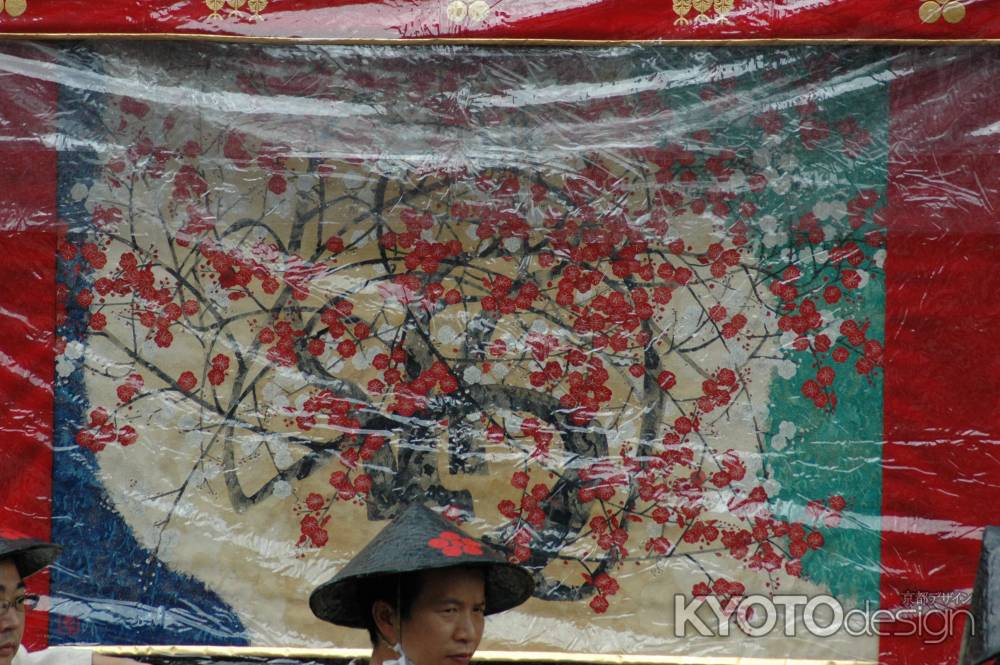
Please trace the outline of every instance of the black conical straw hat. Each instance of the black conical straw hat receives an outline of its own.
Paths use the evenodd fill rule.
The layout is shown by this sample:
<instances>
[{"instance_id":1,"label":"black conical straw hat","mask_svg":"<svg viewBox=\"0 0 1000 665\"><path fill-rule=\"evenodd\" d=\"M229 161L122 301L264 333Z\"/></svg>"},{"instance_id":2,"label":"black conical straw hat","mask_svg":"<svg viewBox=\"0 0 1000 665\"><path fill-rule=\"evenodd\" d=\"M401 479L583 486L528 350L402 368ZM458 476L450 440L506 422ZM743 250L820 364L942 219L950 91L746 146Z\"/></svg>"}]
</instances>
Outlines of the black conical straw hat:
<instances>
[{"instance_id":1,"label":"black conical straw hat","mask_svg":"<svg viewBox=\"0 0 1000 665\"><path fill-rule=\"evenodd\" d=\"M508 562L500 552L462 532L431 509L414 503L402 512L378 534L330 580L316 588L309 597L310 607L316 617L335 624L357 628L365 627L364 609L360 602L360 590L368 581L381 576L459 566L481 567L485 570L486 614L497 613L519 605L530 597L534 589L533 577L526 569Z\"/></svg>"},{"instance_id":2,"label":"black conical straw hat","mask_svg":"<svg viewBox=\"0 0 1000 665\"><path fill-rule=\"evenodd\" d=\"M57 558L61 551L61 546L6 531L5 536L0 536L0 559L11 558L14 562L21 577L26 578L48 566Z\"/></svg>"}]
</instances>

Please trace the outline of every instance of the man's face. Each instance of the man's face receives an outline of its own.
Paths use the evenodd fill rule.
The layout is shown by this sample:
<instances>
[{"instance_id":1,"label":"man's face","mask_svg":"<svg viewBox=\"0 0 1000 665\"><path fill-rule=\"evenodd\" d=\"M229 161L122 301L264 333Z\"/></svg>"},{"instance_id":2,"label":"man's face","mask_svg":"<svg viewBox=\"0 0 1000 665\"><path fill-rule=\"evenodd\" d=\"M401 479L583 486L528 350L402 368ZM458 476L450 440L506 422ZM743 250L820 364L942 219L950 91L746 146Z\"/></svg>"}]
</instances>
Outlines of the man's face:
<instances>
[{"instance_id":1,"label":"man's face","mask_svg":"<svg viewBox=\"0 0 1000 665\"><path fill-rule=\"evenodd\" d=\"M484 574L481 570L455 568L427 571L422 572L421 589L412 606L409 618L402 622L402 645L407 658L417 665L468 665L482 638L485 620L485 595Z\"/></svg>"},{"instance_id":2,"label":"man's face","mask_svg":"<svg viewBox=\"0 0 1000 665\"><path fill-rule=\"evenodd\" d=\"M9 665L17 651L23 634L25 622L25 615L12 607L6 610L0 609L0 665ZM24 584L12 560L0 560L0 601L12 602L17 598L25 594Z\"/></svg>"}]
</instances>

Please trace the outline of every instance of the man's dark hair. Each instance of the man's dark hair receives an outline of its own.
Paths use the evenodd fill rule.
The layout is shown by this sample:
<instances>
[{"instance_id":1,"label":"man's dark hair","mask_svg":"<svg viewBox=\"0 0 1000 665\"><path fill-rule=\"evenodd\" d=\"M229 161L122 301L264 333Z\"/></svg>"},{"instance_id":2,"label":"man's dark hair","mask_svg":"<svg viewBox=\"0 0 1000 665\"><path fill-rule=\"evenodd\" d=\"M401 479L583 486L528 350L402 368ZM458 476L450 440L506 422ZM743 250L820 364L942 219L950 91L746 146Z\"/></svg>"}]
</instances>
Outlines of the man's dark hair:
<instances>
[{"instance_id":1,"label":"man's dark hair","mask_svg":"<svg viewBox=\"0 0 1000 665\"><path fill-rule=\"evenodd\" d=\"M0 555L0 562L9 561L14 565L17 570L18 574L23 580L25 576L23 571L21 558L14 553L7 553L9 554Z\"/></svg>"},{"instance_id":2,"label":"man's dark hair","mask_svg":"<svg viewBox=\"0 0 1000 665\"><path fill-rule=\"evenodd\" d=\"M364 582L359 593L359 604L362 609L366 628L373 646L377 646L378 642L383 639L374 620L372 609L375 602L380 600L385 602L397 610L401 619L409 619L413 603L420 592L422 587L422 577L419 571L407 573L381 576L373 578Z\"/></svg>"}]
</instances>

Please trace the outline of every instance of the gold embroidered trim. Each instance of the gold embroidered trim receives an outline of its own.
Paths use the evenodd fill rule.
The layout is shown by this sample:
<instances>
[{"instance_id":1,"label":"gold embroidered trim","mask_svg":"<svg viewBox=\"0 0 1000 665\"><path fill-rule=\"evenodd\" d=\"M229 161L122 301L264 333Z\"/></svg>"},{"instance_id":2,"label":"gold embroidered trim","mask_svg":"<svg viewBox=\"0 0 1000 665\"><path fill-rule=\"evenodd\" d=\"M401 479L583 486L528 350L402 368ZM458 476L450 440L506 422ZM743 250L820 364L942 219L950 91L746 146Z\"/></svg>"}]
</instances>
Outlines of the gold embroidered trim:
<instances>
[{"instance_id":1,"label":"gold embroidered trim","mask_svg":"<svg viewBox=\"0 0 1000 665\"><path fill-rule=\"evenodd\" d=\"M223 20L225 18L238 19L248 15L242 9L245 4L249 12L249 17L253 20L261 20L261 14L268 5L268 0L204 0L206 7L210 10L209 19ZM222 13L224 8L228 15L224 17Z\"/></svg>"},{"instance_id":2,"label":"gold embroidered trim","mask_svg":"<svg viewBox=\"0 0 1000 665\"><path fill-rule=\"evenodd\" d=\"M693 22L710 22L714 19L709 15L714 12L715 21L722 22L728 22L727 16L734 8L735 0L673 0L673 10L678 17L675 21L674 25L686 25L692 22L688 17L693 8L697 13L693 18Z\"/></svg>"},{"instance_id":3,"label":"gold embroidered trim","mask_svg":"<svg viewBox=\"0 0 1000 665\"><path fill-rule=\"evenodd\" d=\"M0 40L108 40L153 41L160 40L229 43L291 44L412 47L451 45L456 46L502 46L590 48L603 48L616 46L737 47L825 45L870 45L923 47L930 46L1000 46L1000 37L952 38L796 38L746 38L684 39L674 38L652 39L596 39L518 38L495 37L485 38L458 37L406 38L373 38L273 36L179 32L0 32Z\"/></svg>"},{"instance_id":4,"label":"gold embroidered trim","mask_svg":"<svg viewBox=\"0 0 1000 665\"><path fill-rule=\"evenodd\" d=\"M499 651L486 651L476 652L476 661L496 663L546 663L562 665L805 665L877 665L872 661L850 660L715 656L708 657L688 656L573 653L555 652ZM161 656L197 656L213 658L281 658L331 660L367 659L371 649L354 649L340 648L318 649L271 647L221 647L160 645L156 646L108 646L96 647L95 651L109 655L138 657Z\"/></svg>"}]
</instances>

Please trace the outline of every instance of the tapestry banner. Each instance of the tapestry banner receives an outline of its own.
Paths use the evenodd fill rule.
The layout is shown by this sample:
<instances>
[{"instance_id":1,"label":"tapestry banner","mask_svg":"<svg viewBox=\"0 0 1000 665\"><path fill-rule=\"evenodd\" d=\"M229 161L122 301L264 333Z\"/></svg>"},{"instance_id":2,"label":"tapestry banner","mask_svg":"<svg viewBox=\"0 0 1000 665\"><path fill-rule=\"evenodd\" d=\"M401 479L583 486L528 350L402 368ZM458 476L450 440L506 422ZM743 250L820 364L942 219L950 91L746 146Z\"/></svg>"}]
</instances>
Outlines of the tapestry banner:
<instances>
[{"instance_id":1,"label":"tapestry banner","mask_svg":"<svg viewBox=\"0 0 1000 665\"><path fill-rule=\"evenodd\" d=\"M364 47L95 42L83 45L15 44L0 48L0 171L10 198L0 214L6 260L2 291L9 464L0 472L3 528L49 537L67 548L46 580L48 623L31 629L34 643L165 644L365 647L368 635L323 624L307 609L307 594L341 568L403 505L423 502L535 573L536 596L521 608L489 619L484 649L704 657L740 656L906 662L910 653L953 663L964 626L982 525L997 522L996 374L992 334L1000 297L995 272L1000 114L989 90L1000 63L995 51L828 48L763 49Z\"/></svg>"}]
</instances>

